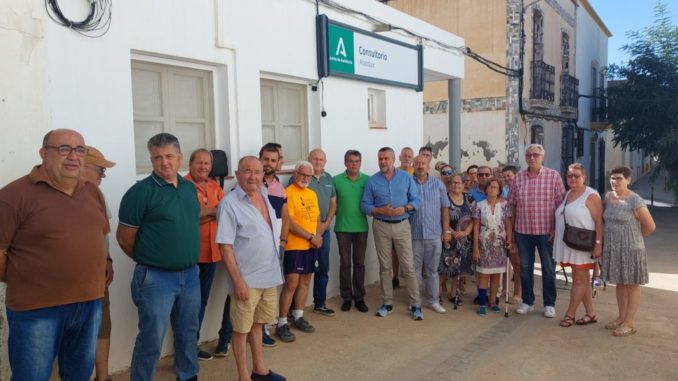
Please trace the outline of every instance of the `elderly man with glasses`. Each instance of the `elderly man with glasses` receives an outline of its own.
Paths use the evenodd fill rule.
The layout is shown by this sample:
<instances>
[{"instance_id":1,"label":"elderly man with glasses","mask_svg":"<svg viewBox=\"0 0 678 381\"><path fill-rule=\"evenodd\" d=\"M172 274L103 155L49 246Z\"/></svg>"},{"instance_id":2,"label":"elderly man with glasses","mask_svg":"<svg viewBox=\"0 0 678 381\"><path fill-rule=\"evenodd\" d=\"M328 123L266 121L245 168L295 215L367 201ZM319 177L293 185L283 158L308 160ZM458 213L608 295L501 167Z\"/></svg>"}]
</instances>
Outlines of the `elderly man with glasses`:
<instances>
[{"instance_id":1,"label":"elderly man with glasses","mask_svg":"<svg viewBox=\"0 0 678 381\"><path fill-rule=\"evenodd\" d=\"M293 184L286 188L287 202L283 207L283 216L289 216L289 226L288 231L282 230L281 244L285 247L284 260L285 283L280 296L279 313L276 334L279 339L284 342L290 342L295 341L296 337L290 330L287 317L290 307L294 305L292 312L292 326L300 331L310 333L316 330L303 316L303 308L306 300L311 279L314 273L317 259L317 251L323 244L321 214L317 194L308 187L314 174L314 166L305 160L296 165L293 177Z\"/></svg>"},{"instance_id":2,"label":"elderly man with glasses","mask_svg":"<svg viewBox=\"0 0 678 381\"><path fill-rule=\"evenodd\" d=\"M520 262L520 269L523 303L515 310L519 314L526 314L534 309L535 296L534 291L534 273L535 249L538 250L541 263L544 316L548 318L555 317L556 288L555 279L555 263L552 257L554 232L555 228L555 210L564 199L565 189L560 174L556 171L543 166L545 150L540 144L532 144L526 147L525 156L528 168L519 172L514 179L509 192L509 203L513 210L515 238L519 248Z\"/></svg>"},{"instance_id":3,"label":"elderly man with glasses","mask_svg":"<svg viewBox=\"0 0 678 381\"><path fill-rule=\"evenodd\" d=\"M94 367L95 353L101 318L101 299L104 295L106 266L106 236L110 230L104 199L96 184L82 180L82 174L88 150L82 136L74 130L60 129L46 133L39 153L43 163L34 167L29 174L14 181L0 190L0 280L7 284L5 301L9 328L8 351L13 380L29 381L50 379L55 356L59 356L59 378L66 380L88 380Z\"/></svg>"}]
</instances>

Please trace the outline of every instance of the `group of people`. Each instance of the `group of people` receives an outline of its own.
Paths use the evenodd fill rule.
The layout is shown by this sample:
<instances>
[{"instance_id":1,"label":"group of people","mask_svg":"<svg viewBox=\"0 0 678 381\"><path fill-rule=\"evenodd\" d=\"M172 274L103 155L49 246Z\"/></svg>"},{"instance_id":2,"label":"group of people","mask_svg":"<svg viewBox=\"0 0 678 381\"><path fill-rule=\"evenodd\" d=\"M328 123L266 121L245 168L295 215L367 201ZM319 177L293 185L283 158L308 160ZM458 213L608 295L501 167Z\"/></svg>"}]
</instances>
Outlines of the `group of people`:
<instances>
[{"instance_id":1,"label":"group of people","mask_svg":"<svg viewBox=\"0 0 678 381\"><path fill-rule=\"evenodd\" d=\"M325 171L327 156L320 148L310 151L307 161L298 162L286 187L278 177L283 161L282 145L267 142L257 156L243 156L237 163L235 187L226 191L210 177L213 161L211 150L199 149L190 154L187 176L178 174L184 158L178 139L169 133L159 133L147 141L153 172L133 185L121 199L116 237L121 250L136 263L131 282L132 299L138 311L138 330L131 361L131 380L153 380L168 322L173 328L177 380L198 380L198 361L226 355L231 344L240 380L285 380L264 365L262 346L276 345L266 326L275 324L275 336L284 343L296 340L293 330L310 333L316 330L304 316L304 306L313 280L313 312L330 317L336 313L326 305L332 225L339 250L341 311L369 312L365 299L365 262L370 216L378 261L382 302L375 314L383 318L395 310L393 293L402 280L408 296L407 310L414 320L424 320L423 305L438 313L446 313L442 303L450 279L449 297L458 307L466 277L476 274L478 315L500 311L498 293L508 260L516 270L512 303L521 303L516 312L522 315L534 310L534 265L536 249L541 261L544 316L555 317L555 262L574 268L571 302L560 326L596 323L588 281L594 264L602 257L602 279L616 284L619 316L605 326L620 337L634 333L641 285L649 281L642 237L654 231L654 223L641 197L628 190L630 171L625 166L611 170L611 190L602 201L594 190L587 187L584 167L575 163L567 169L567 192L559 173L543 166L544 150L540 145L527 146L525 156L529 168L472 166L461 174L444 162L431 169L432 151L423 146L416 157L407 146L399 153L400 167L395 167L396 153L390 146L377 151L379 171L371 176L361 173L362 153L349 149L344 156L345 171L333 177ZM59 129L46 133L39 151L42 161L29 174L0 189L0 280L6 282L10 362L14 380L48 380L57 356L61 379L88 380L96 361L96 380L109 380L107 363L111 329L107 286L113 281L112 260L108 254L109 214L99 186L107 169L115 165L74 130ZM198 349L199 334L219 261L226 266L228 289L215 353ZM562 240L565 219L569 225L596 231L596 245L590 253L571 249ZM587 314L575 321L576 308L583 302ZM247 343L252 355L250 372L247 360Z\"/></svg>"}]
</instances>

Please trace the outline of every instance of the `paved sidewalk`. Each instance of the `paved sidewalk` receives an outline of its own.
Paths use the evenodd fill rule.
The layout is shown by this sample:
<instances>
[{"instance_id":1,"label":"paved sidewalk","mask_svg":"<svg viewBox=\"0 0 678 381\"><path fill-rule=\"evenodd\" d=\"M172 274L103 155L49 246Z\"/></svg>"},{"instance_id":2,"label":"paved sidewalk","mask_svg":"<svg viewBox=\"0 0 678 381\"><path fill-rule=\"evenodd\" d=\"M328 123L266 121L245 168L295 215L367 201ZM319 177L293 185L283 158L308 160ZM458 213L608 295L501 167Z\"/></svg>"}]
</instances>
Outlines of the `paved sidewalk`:
<instances>
[{"instance_id":1,"label":"paved sidewalk","mask_svg":"<svg viewBox=\"0 0 678 381\"><path fill-rule=\"evenodd\" d=\"M374 284L367 289L370 313L363 314L353 309L349 312L339 311L339 298L332 298L327 304L338 311L336 317L330 318L307 311L306 316L316 328L316 334L296 332L297 342L289 344L279 343L277 347L264 349L266 364L291 380L490 380L494 381L511 380L678 380L678 251L675 244L675 234L678 230L678 207L651 208L658 227L656 233L647 239L651 283L644 287L636 334L625 338L614 337L602 326L617 315L614 286L608 285L607 290L598 289L594 303L600 322L596 324L563 328L557 326L569 300L569 286L560 279L558 283L557 319L545 319L538 311L542 297L538 295L536 311L526 316L512 314L506 319L501 312L482 318L476 316L471 302L473 284L466 285L470 292L464 299L465 305L455 312L447 302L448 313L443 316L425 308L425 321L412 321L406 310L406 290L396 290L396 304L394 313L384 318L373 316L379 304L379 288ZM236 380L235 364L231 352L227 358L201 362L200 380ZM172 357L161 360L156 380L174 380ZM120 374L114 380L129 380L129 374ZM204 349L213 350L213 342L203 345ZM535 282L539 295L541 282L538 277ZM582 306L576 317L584 315Z\"/></svg>"}]
</instances>

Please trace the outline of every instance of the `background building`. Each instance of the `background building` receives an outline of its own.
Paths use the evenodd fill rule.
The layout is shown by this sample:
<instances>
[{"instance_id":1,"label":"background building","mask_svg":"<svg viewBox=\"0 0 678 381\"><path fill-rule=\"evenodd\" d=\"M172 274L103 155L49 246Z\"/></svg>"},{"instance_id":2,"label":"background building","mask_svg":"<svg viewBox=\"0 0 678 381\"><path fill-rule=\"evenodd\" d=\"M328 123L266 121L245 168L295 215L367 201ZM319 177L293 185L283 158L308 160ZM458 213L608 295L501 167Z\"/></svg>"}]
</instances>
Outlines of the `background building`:
<instances>
[{"instance_id":1,"label":"background building","mask_svg":"<svg viewBox=\"0 0 678 381\"><path fill-rule=\"evenodd\" d=\"M375 1L334 0L342 9L303 0L226 0L191 2L175 0L116 1L109 30L98 38L89 38L50 19L43 1L8 0L0 4L0 20L9 27L0 28L0 78L0 117L3 137L0 141L0 187L23 175L39 162L37 152L44 133L54 128L71 128L82 132L87 143L95 146L119 164L109 172L102 188L113 214L111 226L117 226L117 211L121 197L133 183L151 173L145 143L152 134L165 131L178 135L186 158L195 147L225 150L232 165L243 155L256 154L263 143L274 140L283 144L287 170L306 155L310 148L321 147L328 155L327 171L334 174L344 171L343 154L349 148L363 152L363 171L370 174L377 171L377 149L387 145L396 148L423 143L422 93L411 88L331 76L318 83L316 11L351 27L371 31L383 23L402 27L416 36L396 30L382 34L413 46L423 41L423 63L420 80L459 80L463 75L463 61L460 52L432 48L433 40L452 46L464 46L463 39ZM113 243L110 247L115 266L115 280L110 288L113 331L111 350L111 371L128 367L137 328L136 313L128 292L134 263ZM204 321L201 338L216 338L226 292L225 273L220 268ZM89 12L89 2L61 2L63 13L79 21ZM377 280L378 265L371 242L366 262L368 283ZM332 255L329 296L338 294L338 255ZM167 337L164 354L171 350L171 336ZM2 370L7 370L5 350ZM224 187L231 190L233 179Z\"/></svg>"}]
</instances>

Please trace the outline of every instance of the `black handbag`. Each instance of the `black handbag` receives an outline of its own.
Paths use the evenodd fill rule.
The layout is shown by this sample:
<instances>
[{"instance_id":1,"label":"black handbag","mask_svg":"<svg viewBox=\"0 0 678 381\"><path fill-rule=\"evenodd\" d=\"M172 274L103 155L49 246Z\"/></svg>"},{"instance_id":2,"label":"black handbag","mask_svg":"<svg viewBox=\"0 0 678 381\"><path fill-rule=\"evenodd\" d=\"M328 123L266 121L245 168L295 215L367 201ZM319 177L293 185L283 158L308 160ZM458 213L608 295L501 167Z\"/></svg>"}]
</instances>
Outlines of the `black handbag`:
<instances>
[{"instance_id":1,"label":"black handbag","mask_svg":"<svg viewBox=\"0 0 678 381\"><path fill-rule=\"evenodd\" d=\"M596 234L595 230L592 230L571 226L567 224L565 216L565 210L567 203L567 194L565 197L565 204L562 212L565 225L564 233L562 238L565 244L569 247L576 250L591 252L595 246Z\"/></svg>"}]
</instances>

